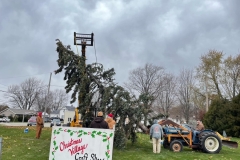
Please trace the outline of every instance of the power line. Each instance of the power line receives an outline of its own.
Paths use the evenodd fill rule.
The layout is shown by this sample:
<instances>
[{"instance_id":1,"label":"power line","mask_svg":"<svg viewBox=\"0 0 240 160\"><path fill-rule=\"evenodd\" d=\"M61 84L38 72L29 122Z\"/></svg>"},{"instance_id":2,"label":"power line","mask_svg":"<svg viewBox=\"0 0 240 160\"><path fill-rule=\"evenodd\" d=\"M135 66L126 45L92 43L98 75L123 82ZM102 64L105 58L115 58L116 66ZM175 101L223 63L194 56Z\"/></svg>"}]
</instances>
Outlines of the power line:
<instances>
[{"instance_id":1,"label":"power line","mask_svg":"<svg viewBox=\"0 0 240 160\"><path fill-rule=\"evenodd\" d=\"M6 91L0 90L0 92L8 92Z\"/></svg>"},{"instance_id":2,"label":"power line","mask_svg":"<svg viewBox=\"0 0 240 160\"><path fill-rule=\"evenodd\" d=\"M0 83L0 85L3 85L5 87L9 87L5 85Z\"/></svg>"},{"instance_id":3,"label":"power line","mask_svg":"<svg viewBox=\"0 0 240 160\"><path fill-rule=\"evenodd\" d=\"M41 86L36 88L35 89L47 87L47 85L43 85L45 86ZM61 87L65 87L65 86L51 85L49 86ZM0 90L0 92L3 92L10 93L10 92L2 90ZM19 90L19 92L27 91L29 90Z\"/></svg>"},{"instance_id":4,"label":"power line","mask_svg":"<svg viewBox=\"0 0 240 160\"><path fill-rule=\"evenodd\" d=\"M3 103L8 103L8 101L1 99L0 98L0 102Z\"/></svg>"},{"instance_id":5,"label":"power line","mask_svg":"<svg viewBox=\"0 0 240 160\"><path fill-rule=\"evenodd\" d=\"M5 88L0 86L1 89L4 89L2 88L7 89Z\"/></svg>"},{"instance_id":6,"label":"power line","mask_svg":"<svg viewBox=\"0 0 240 160\"><path fill-rule=\"evenodd\" d=\"M20 89L22 90L18 90L17 92L10 93L12 92L0 90L0 92L4 92L14 94L25 91L29 91L29 89L24 90L26 89L24 89ZM45 86L39 86L41 87L34 88L34 90L39 88L43 88L47 86L48 85L43 85Z\"/></svg>"},{"instance_id":7,"label":"power line","mask_svg":"<svg viewBox=\"0 0 240 160\"><path fill-rule=\"evenodd\" d=\"M50 86L61 87L65 87L65 86L53 85Z\"/></svg>"},{"instance_id":8,"label":"power line","mask_svg":"<svg viewBox=\"0 0 240 160\"><path fill-rule=\"evenodd\" d=\"M47 73L43 73L43 74L30 75L20 76L14 77L10 77L0 78L1 79L9 79L13 78L26 77L30 77L39 75L43 75Z\"/></svg>"}]
</instances>

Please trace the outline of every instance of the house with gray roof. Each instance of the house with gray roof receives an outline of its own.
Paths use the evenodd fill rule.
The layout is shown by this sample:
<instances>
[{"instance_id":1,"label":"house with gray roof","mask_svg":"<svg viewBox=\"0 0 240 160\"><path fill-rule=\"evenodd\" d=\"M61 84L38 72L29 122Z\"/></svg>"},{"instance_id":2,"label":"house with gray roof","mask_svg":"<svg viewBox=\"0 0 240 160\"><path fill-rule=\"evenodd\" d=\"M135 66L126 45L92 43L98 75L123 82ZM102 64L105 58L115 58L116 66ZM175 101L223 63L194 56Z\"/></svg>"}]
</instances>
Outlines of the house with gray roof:
<instances>
[{"instance_id":1,"label":"house with gray roof","mask_svg":"<svg viewBox=\"0 0 240 160\"><path fill-rule=\"evenodd\" d=\"M66 106L61 109L59 115L60 115L60 119L61 118L64 120L64 124L70 123L74 118L75 114L75 109L76 109L73 105L71 106Z\"/></svg>"},{"instance_id":2,"label":"house with gray roof","mask_svg":"<svg viewBox=\"0 0 240 160\"><path fill-rule=\"evenodd\" d=\"M68 123L72 121L75 115L75 109L76 109L73 105L71 106L65 106L59 110L52 111L50 115L50 117L56 117L60 118L64 120L64 124Z\"/></svg>"},{"instance_id":3,"label":"house with gray roof","mask_svg":"<svg viewBox=\"0 0 240 160\"><path fill-rule=\"evenodd\" d=\"M15 108L8 108L0 112L1 117L2 116L11 117L9 116L15 117L17 115L22 115L20 116L24 115L22 116L27 115L36 115L37 113L36 111L32 110L17 109Z\"/></svg>"},{"instance_id":4,"label":"house with gray roof","mask_svg":"<svg viewBox=\"0 0 240 160\"><path fill-rule=\"evenodd\" d=\"M52 111L50 114L50 117L59 117L60 119L60 114L59 116L60 110L55 110L56 111Z\"/></svg>"}]
</instances>

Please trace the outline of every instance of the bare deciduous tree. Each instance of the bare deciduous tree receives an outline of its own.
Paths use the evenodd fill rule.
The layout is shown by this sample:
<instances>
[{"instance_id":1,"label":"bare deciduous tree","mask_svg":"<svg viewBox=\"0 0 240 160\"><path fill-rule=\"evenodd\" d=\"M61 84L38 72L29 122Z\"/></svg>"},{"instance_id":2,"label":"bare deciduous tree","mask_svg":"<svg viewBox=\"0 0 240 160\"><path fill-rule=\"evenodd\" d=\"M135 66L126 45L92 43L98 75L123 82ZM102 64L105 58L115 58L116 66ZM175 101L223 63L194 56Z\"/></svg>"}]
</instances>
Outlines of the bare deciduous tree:
<instances>
[{"instance_id":1,"label":"bare deciduous tree","mask_svg":"<svg viewBox=\"0 0 240 160\"><path fill-rule=\"evenodd\" d=\"M51 112L50 111L50 107L51 109L50 105L51 107L53 102L53 97L51 91L48 95L48 90L49 89L45 88L40 92L39 91L37 98L35 102L35 109L39 110L37 111L41 111L44 112L45 111L45 107L47 107L46 110L47 113Z\"/></svg>"},{"instance_id":2,"label":"bare deciduous tree","mask_svg":"<svg viewBox=\"0 0 240 160\"><path fill-rule=\"evenodd\" d=\"M196 87L197 85L193 86L192 87L192 92L193 90L191 100L194 106L193 110L193 114L195 117L195 119L201 119L201 117L200 112L205 113L207 109L206 106L206 94L198 88Z\"/></svg>"},{"instance_id":3,"label":"bare deciduous tree","mask_svg":"<svg viewBox=\"0 0 240 160\"><path fill-rule=\"evenodd\" d=\"M8 91L5 95L8 99L8 100L13 107L23 109L29 110L33 107L39 93L41 93L42 89L44 88L43 83L42 81L38 80L35 78L30 78L26 80L19 85L12 85L8 87Z\"/></svg>"},{"instance_id":4,"label":"bare deciduous tree","mask_svg":"<svg viewBox=\"0 0 240 160\"><path fill-rule=\"evenodd\" d=\"M164 74L164 70L163 67L162 67L147 63L143 68L140 67L131 71L130 74L128 83L125 83L125 87L133 93L135 91L139 94L148 94L151 96L157 96L158 93L161 88L161 78L162 78Z\"/></svg>"},{"instance_id":5,"label":"bare deciduous tree","mask_svg":"<svg viewBox=\"0 0 240 160\"><path fill-rule=\"evenodd\" d=\"M124 84L127 89L134 95L138 94L136 97L140 95L143 95L151 97L152 101L147 103L149 104L144 104L145 108L144 119L144 123L146 126L147 122L147 118L148 114L152 107L152 104L158 95L158 94L162 87L162 78L164 75L164 70L162 67L147 63L143 68L140 67L131 71L130 73L129 80L128 82Z\"/></svg>"},{"instance_id":6,"label":"bare deciduous tree","mask_svg":"<svg viewBox=\"0 0 240 160\"><path fill-rule=\"evenodd\" d=\"M227 97L231 99L237 95L238 94L239 94L240 85L239 81L240 77L240 55L238 55L235 57L229 56L228 58L224 60L223 65L223 76L221 76L221 79L222 85L224 89L226 96Z\"/></svg>"},{"instance_id":7,"label":"bare deciduous tree","mask_svg":"<svg viewBox=\"0 0 240 160\"><path fill-rule=\"evenodd\" d=\"M171 74L166 74L166 75L163 79L163 88L159 93L156 99L156 105L154 106L154 110L161 111L162 111L162 113L165 117L166 118L168 117L170 113L169 112L172 107L173 107L176 100L176 90L175 92L176 86L176 78Z\"/></svg>"},{"instance_id":8,"label":"bare deciduous tree","mask_svg":"<svg viewBox=\"0 0 240 160\"><path fill-rule=\"evenodd\" d=\"M221 52L214 50L210 50L208 54L201 56L201 63L197 68L197 76L200 80L201 81L207 81L208 87L208 91L209 89L210 93L215 93L221 98L223 97L222 92L220 85L221 70L222 68L221 63L222 65L223 52Z\"/></svg>"},{"instance_id":9,"label":"bare deciduous tree","mask_svg":"<svg viewBox=\"0 0 240 160\"><path fill-rule=\"evenodd\" d=\"M192 91L192 86L194 86L194 79L193 72L194 71L190 70L183 69L180 73L180 75L178 79L178 99L180 103L180 106L182 110L184 118L185 118L187 123L188 123L190 118L191 112L194 106L191 102L191 98L193 90Z\"/></svg>"},{"instance_id":10,"label":"bare deciduous tree","mask_svg":"<svg viewBox=\"0 0 240 160\"><path fill-rule=\"evenodd\" d=\"M49 113L52 111L60 109L66 105L67 105L68 100L68 96L64 90L60 89L55 89L54 91L50 91L49 95L48 93L47 95L47 89L46 89L39 93L35 104L36 104L36 106L37 110L42 111L44 111L46 106L46 110L48 114Z\"/></svg>"},{"instance_id":11,"label":"bare deciduous tree","mask_svg":"<svg viewBox=\"0 0 240 160\"><path fill-rule=\"evenodd\" d=\"M52 112L53 110L57 110L60 109L66 105L67 105L68 100L68 96L65 91L66 90L59 89L57 89L52 92L53 103L51 108Z\"/></svg>"},{"instance_id":12,"label":"bare deciduous tree","mask_svg":"<svg viewBox=\"0 0 240 160\"><path fill-rule=\"evenodd\" d=\"M225 59L223 59L224 54L221 52L214 50L210 50L208 54L202 56L201 59L201 63L197 68L197 76L201 82L205 81L205 85L206 85L210 94L211 97L211 95L215 95L217 94L219 98L226 98L231 99L240 92L240 85L239 81L240 77L240 55L234 56L236 57L229 56Z\"/></svg>"}]
</instances>

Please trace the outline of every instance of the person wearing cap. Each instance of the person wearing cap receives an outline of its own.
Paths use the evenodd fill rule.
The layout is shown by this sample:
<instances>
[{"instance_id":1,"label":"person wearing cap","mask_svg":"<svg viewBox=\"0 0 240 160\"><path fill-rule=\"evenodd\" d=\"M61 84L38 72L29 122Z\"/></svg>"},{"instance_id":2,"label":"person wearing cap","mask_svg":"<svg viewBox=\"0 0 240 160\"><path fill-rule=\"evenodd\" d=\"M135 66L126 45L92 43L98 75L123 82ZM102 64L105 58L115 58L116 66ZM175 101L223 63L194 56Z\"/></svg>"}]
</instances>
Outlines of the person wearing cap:
<instances>
[{"instance_id":1,"label":"person wearing cap","mask_svg":"<svg viewBox=\"0 0 240 160\"><path fill-rule=\"evenodd\" d=\"M150 131L150 137L152 138L153 146L153 153L160 153L161 151L161 147L160 143L162 138L163 138L163 131L161 125L159 125L157 120L154 120L154 124L151 126Z\"/></svg>"},{"instance_id":2,"label":"person wearing cap","mask_svg":"<svg viewBox=\"0 0 240 160\"><path fill-rule=\"evenodd\" d=\"M99 111L101 112L98 112L97 117L91 122L90 127L91 128L98 128L109 129L108 123L104 120L103 116L103 112Z\"/></svg>"},{"instance_id":3,"label":"person wearing cap","mask_svg":"<svg viewBox=\"0 0 240 160\"><path fill-rule=\"evenodd\" d=\"M113 114L111 113L109 114L108 114L107 118L104 120L108 123L109 129L113 129L116 123L114 119L113 118Z\"/></svg>"},{"instance_id":4,"label":"person wearing cap","mask_svg":"<svg viewBox=\"0 0 240 160\"><path fill-rule=\"evenodd\" d=\"M43 126L43 123L42 112L39 112L37 117L36 120L36 139L39 139L40 137Z\"/></svg>"}]
</instances>

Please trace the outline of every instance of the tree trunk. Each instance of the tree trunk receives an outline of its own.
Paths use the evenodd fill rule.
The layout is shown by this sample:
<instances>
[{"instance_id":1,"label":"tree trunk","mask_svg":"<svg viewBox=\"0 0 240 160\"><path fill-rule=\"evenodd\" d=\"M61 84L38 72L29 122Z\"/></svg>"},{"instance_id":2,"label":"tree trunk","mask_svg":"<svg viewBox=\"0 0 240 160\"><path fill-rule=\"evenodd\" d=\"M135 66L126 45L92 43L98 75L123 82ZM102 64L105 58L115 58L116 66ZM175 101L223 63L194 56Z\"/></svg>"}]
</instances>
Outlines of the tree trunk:
<instances>
[{"instance_id":1,"label":"tree trunk","mask_svg":"<svg viewBox=\"0 0 240 160\"><path fill-rule=\"evenodd\" d=\"M145 133L148 133L148 129L145 125L140 122L139 121L138 125L141 130Z\"/></svg>"}]
</instances>

